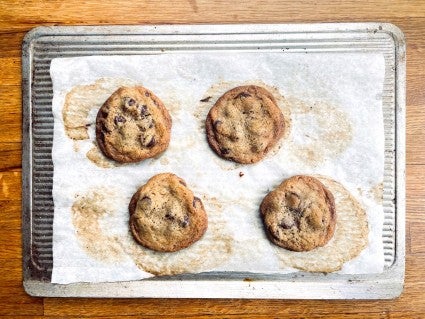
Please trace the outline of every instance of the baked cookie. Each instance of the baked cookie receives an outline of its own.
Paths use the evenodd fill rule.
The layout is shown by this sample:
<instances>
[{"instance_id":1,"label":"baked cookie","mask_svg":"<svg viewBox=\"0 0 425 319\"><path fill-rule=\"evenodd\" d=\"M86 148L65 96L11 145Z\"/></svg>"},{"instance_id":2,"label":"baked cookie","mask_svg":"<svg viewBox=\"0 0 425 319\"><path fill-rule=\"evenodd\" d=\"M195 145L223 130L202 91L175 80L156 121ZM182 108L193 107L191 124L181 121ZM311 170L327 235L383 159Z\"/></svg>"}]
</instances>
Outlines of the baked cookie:
<instances>
[{"instance_id":1,"label":"baked cookie","mask_svg":"<svg viewBox=\"0 0 425 319\"><path fill-rule=\"evenodd\" d=\"M275 100L272 94L262 87L251 85L247 86L241 86L231 89L219 98L215 104L210 110L206 119L206 129L207 139L210 146L220 157L245 164L259 162L283 135L285 127L284 117Z\"/></svg>"},{"instance_id":2,"label":"baked cookie","mask_svg":"<svg viewBox=\"0 0 425 319\"><path fill-rule=\"evenodd\" d=\"M99 147L105 156L121 163L127 163L136 162L153 157L163 152L169 145L172 120L167 110L159 98L154 95L151 91L141 86L133 87L121 87L111 95L98 111L96 122L96 139Z\"/></svg>"},{"instance_id":3,"label":"baked cookie","mask_svg":"<svg viewBox=\"0 0 425 319\"><path fill-rule=\"evenodd\" d=\"M336 215L334 198L331 192L318 180L310 176L297 175L290 178L281 183L277 188L269 193L263 200L260 207L261 214L266 230L268 236L272 242L281 247L294 251L309 251L315 248L325 245L332 237L334 233L336 221Z\"/></svg>"},{"instance_id":4,"label":"baked cookie","mask_svg":"<svg viewBox=\"0 0 425 319\"><path fill-rule=\"evenodd\" d=\"M184 181L175 175L170 173L164 173L153 176L146 184L139 188L132 198L129 205L130 219L130 228L133 236L137 242L144 246L153 250L165 252L174 252L189 246L201 238L206 231L208 222L206 213L204 209L203 204L199 198L195 197Z\"/></svg>"}]
</instances>

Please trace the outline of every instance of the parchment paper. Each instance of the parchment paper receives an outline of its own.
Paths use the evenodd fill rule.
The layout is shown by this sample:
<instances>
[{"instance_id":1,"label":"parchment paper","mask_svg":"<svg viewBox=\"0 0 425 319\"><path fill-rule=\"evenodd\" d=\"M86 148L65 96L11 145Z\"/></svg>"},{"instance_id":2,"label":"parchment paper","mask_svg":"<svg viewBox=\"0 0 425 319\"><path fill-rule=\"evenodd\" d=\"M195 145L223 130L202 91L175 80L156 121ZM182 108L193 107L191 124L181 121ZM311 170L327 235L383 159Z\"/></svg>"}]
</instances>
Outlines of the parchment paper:
<instances>
[{"instance_id":1,"label":"parchment paper","mask_svg":"<svg viewBox=\"0 0 425 319\"><path fill-rule=\"evenodd\" d=\"M383 55L368 53L310 53L306 54L260 53L221 53L183 53L137 56L100 56L53 59L50 70L53 83L54 142L53 147L54 178L53 193L55 206L53 236L53 267L52 282L59 283L136 280L156 275L186 272L219 271L245 271L265 273L285 273L297 270L281 263L274 246L266 239L257 208L264 196L284 179L296 174L324 175L343 185L366 211L369 227L368 243L359 256L343 265L340 273L380 273L383 268L382 228L383 216L381 196L384 166L384 138L381 95L385 70ZM170 146L162 156L135 164L100 167L87 158L87 152L94 147L94 121L97 110L106 98L121 83L137 83L150 89L161 99L169 110L173 123ZM218 158L206 142L204 127L205 116L217 97L234 86L250 83L268 87L278 99L279 105L291 122L287 136L265 159L255 165L240 165ZM184 179L195 194L203 200L209 219L209 228L203 239L177 254L153 253L135 245L128 231L128 202L134 192L152 176L161 172L172 172ZM89 138L77 142L65 133L63 114L67 94L78 86L87 86L106 82L99 104L89 112L87 123Z\"/></svg>"}]
</instances>

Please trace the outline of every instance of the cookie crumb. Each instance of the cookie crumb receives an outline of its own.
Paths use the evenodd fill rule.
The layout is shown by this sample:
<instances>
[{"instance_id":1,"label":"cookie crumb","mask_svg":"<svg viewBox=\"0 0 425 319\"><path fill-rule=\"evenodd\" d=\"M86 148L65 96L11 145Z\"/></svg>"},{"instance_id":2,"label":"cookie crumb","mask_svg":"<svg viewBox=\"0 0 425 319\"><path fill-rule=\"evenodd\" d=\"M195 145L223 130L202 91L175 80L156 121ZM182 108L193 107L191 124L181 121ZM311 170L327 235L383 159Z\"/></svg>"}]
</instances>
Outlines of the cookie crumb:
<instances>
[{"instance_id":1,"label":"cookie crumb","mask_svg":"<svg viewBox=\"0 0 425 319\"><path fill-rule=\"evenodd\" d=\"M213 96L208 96L208 97L201 99L200 102L208 102L212 97Z\"/></svg>"}]
</instances>

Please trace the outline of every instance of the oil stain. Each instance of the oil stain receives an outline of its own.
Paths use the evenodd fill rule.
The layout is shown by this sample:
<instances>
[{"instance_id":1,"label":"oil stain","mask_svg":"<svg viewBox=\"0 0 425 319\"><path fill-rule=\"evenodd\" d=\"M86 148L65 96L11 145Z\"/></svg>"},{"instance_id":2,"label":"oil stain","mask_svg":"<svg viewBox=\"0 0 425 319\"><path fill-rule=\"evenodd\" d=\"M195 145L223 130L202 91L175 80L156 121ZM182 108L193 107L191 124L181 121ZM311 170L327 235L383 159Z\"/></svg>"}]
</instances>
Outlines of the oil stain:
<instances>
[{"instance_id":1,"label":"oil stain","mask_svg":"<svg viewBox=\"0 0 425 319\"><path fill-rule=\"evenodd\" d=\"M82 140L89 139L88 128L89 126L94 125L94 121L90 121L88 118L90 111L94 109L99 109L112 93L121 86L128 85L134 85L137 83L130 79L108 78L101 78L89 85L79 85L74 87L71 91L67 93L62 114L66 133L68 137L74 140Z\"/></svg>"},{"instance_id":2,"label":"oil stain","mask_svg":"<svg viewBox=\"0 0 425 319\"><path fill-rule=\"evenodd\" d=\"M62 112L65 130L68 137L74 140L73 150L78 153L80 149L79 141L90 139L89 132L89 128L95 126L95 118L90 118L92 111L99 109L112 93L122 86L131 86L138 83L130 79L110 78L101 78L89 85L82 85L76 86L66 95L64 107ZM94 142L94 146L87 152L86 157L96 165L103 168L118 166L118 163L113 162L106 158Z\"/></svg>"},{"instance_id":3,"label":"oil stain","mask_svg":"<svg viewBox=\"0 0 425 319\"><path fill-rule=\"evenodd\" d=\"M208 228L204 236L198 241L189 247L177 252L169 253L156 252L139 245L133 238L129 230L120 231L118 235L111 235L116 229L116 223L110 221L115 216L118 208L114 207L114 202L121 202L119 195L108 189L98 187L78 196L72 207L72 221L75 228L78 241L88 255L97 260L108 263L118 262L128 255L140 269L158 276L186 273L193 273L210 270L224 262L229 258L233 250L233 239L227 230L225 221L222 215L222 206L216 198L210 198L206 196L201 196L203 203L208 214Z\"/></svg>"},{"instance_id":4,"label":"oil stain","mask_svg":"<svg viewBox=\"0 0 425 319\"><path fill-rule=\"evenodd\" d=\"M344 151L351 144L353 132L348 116L344 111L331 104L319 101L314 103L308 103L295 97L289 97L287 100L293 116L293 133L283 147L290 156L299 162L312 166L317 166L327 159L335 158Z\"/></svg>"},{"instance_id":5,"label":"oil stain","mask_svg":"<svg viewBox=\"0 0 425 319\"><path fill-rule=\"evenodd\" d=\"M109 235L107 230L101 227L101 220L109 216L113 216L115 212L111 200L114 196L113 192L105 188L93 189L82 195L77 195L76 199L71 208L72 222L74 226L77 238L80 245L89 255L95 259L103 262L110 263L121 261L124 257L124 253L118 236L113 236Z\"/></svg>"},{"instance_id":6,"label":"oil stain","mask_svg":"<svg viewBox=\"0 0 425 319\"><path fill-rule=\"evenodd\" d=\"M85 154L88 159L99 167L104 168L111 168L123 165L116 162L107 158L100 150L98 146L95 143L92 148Z\"/></svg>"}]
</instances>

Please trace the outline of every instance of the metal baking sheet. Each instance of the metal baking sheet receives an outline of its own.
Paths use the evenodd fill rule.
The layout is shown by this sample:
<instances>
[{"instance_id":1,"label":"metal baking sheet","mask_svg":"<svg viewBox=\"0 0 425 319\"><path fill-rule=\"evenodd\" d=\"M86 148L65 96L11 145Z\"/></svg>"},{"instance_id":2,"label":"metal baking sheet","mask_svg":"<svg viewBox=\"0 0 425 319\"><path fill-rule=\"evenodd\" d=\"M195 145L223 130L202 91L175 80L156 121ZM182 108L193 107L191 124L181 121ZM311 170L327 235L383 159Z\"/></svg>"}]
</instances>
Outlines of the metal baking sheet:
<instances>
[{"instance_id":1,"label":"metal baking sheet","mask_svg":"<svg viewBox=\"0 0 425 319\"><path fill-rule=\"evenodd\" d=\"M342 299L386 299L398 297L403 289L405 262L405 42L403 33L394 25L378 23L345 23L339 24L188 25L114 26L38 27L29 32L24 39L22 52L23 136L23 192L22 211L23 251L23 282L26 292L35 296L202 298ZM97 55L118 55L159 54L166 52L230 51L235 52L256 50L290 52L375 52L384 54L386 66L383 95L383 105L385 136L384 213L383 238L385 265L384 273L376 275L350 275L310 273L300 272L282 275L225 272L161 277L129 282L99 283L52 284L50 280L53 264L52 249L53 215L54 211L52 194L53 166L51 155L53 139L53 119L51 105L53 96L51 79L49 73L52 58Z\"/></svg>"}]
</instances>

